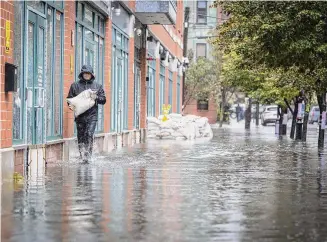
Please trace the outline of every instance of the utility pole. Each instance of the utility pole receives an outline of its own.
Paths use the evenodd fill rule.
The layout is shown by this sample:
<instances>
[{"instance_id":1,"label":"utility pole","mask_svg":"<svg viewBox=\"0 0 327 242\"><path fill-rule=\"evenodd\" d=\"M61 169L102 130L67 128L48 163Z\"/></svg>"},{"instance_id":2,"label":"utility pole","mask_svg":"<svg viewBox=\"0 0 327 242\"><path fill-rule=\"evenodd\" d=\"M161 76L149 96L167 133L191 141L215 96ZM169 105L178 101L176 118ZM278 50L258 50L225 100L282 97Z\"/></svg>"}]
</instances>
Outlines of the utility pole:
<instances>
[{"instance_id":1,"label":"utility pole","mask_svg":"<svg viewBox=\"0 0 327 242\"><path fill-rule=\"evenodd\" d=\"M184 23L183 40L183 57L187 57L187 52L188 34L189 22L190 8L188 7L185 8L184 17ZM183 105L182 111L184 110L185 106L184 107L185 103L185 73L183 73L182 86L183 84L182 99L182 107Z\"/></svg>"}]
</instances>

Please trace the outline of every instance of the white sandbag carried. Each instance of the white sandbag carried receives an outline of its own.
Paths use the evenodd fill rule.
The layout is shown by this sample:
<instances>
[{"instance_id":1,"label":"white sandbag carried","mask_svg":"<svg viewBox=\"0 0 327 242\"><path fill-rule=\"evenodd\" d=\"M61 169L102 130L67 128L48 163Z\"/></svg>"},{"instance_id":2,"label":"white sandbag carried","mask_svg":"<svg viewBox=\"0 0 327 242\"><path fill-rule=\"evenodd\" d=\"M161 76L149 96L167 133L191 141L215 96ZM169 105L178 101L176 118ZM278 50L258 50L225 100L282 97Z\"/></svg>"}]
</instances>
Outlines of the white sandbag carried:
<instances>
[{"instance_id":1,"label":"white sandbag carried","mask_svg":"<svg viewBox=\"0 0 327 242\"><path fill-rule=\"evenodd\" d=\"M82 92L78 95L76 97L70 98L67 99L68 104L73 107L75 117L77 117L85 112L91 108L95 105L95 101L96 91L91 91L93 90L89 89Z\"/></svg>"}]
</instances>

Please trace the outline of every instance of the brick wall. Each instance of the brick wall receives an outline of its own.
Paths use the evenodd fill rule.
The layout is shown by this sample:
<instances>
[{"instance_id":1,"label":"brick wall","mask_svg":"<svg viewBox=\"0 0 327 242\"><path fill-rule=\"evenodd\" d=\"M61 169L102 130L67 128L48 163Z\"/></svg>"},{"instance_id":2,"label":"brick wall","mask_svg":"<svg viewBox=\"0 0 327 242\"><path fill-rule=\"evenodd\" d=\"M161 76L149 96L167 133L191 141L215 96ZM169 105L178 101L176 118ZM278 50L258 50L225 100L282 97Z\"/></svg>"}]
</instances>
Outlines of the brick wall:
<instances>
[{"instance_id":1,"label":"brick wall","mask_svg":"<svg viewBox=\"0 0 327 242\"><path fill-rule=\"evenodd\" d=\"M193 100L186 106L184 110L184 114L190 114L208 118L210 124L213 124L217 122L217 106L213 100L209 100L209 104L208 111L204 110L197 110L197 101L195 100Z\"/></svg>"},{"instance_id":2,"label":"brick wall","mask_svg":"<svg viewBox=\"0 0 327 242\"><path fill-rule=\"evenodd\" d=\"M61 161L63 156L63 143L58 143L60 144L55 144L49 145L47 146L45 151L46 153L46 161L47 163L51 163L59 161Z\"/></svg>"},{"instance_id":3,"label":"brick wall","mask_svg":"<svg viewBox=\"0 0 327 242\"><path fill-rule=\"evenodd\" d=\"M110 130L110 125L111 105L111 67L112 51L111 53L112 45L112 23L110 19L107 19L105 27L105 46L104 67L104 88L103 86L106 96L106 103L104 106L104 132L108 133Z\"/></svg>"},{"instance_id":4,"label":"brick wall","mask_svg":"<svg viewBox=\"0 0 327 242\"><path fill-rule=\"evenodd\" d=\"M64 34L65 35L64 42L64 81L63 85L64 87L63 96L63 100L66 100L71 84L75 81L75 61L74 48L71 44L71 32L75 30L75 20L76 6L74 1L65 1L65 8L64 17L65 21ZM72 111L68 107L65 101L63 103L63 137L65 138L72 137L74 132L74 116ZM74 59L72 64L71 61L71 56ZM73 68L71 70L71 63Z\"/></svg>"},{"instance_id":5,"label":"brick wall","mask_svg":"<svg viewBox=\"0 0 327 242\"><path fill-rule=\"evenodd\" d=\"M5 69L5 62L13 63L13 44L14 14L14 1L0 1L0 63L0 109L0 148L6 148L12 146L12 136L13 106L13 98L12 93L4 93L5 80L5 74L4 76ZM6 29L5 31L6 20L10 21L10 53L5 53L5 39Z\"/></svg>"},{"instance_id":6,"label":"brick wall","mask_svg":"<svg viewBox=\"0 0 327 242\"><path fill-rule=\"evenodd\" d=\"M19 173L21 175L25 174L24 173L24 150L16 150L15 152L14 167L14 171Z\"/></svg>"}]
</instances>

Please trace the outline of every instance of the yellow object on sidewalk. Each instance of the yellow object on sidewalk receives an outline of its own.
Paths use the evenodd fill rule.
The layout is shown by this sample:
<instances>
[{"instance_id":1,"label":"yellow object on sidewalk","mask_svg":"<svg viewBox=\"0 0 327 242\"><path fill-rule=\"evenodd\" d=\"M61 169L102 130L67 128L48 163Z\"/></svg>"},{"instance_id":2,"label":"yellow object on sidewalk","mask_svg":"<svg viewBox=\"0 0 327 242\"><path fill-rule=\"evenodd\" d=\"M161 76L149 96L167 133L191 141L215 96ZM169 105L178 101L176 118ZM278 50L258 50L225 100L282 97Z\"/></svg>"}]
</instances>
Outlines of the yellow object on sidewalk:
<instances>
[{"instance_id":1,"label":"yellow object on sidewalk","mask_svg":"<svg viewBox=\"0 0 327 242\"><path fill-rule=\"evenodd\" d=\"M171 107L171 105L169 104L167 105L163 105L163 109L162 107L163 111L163 117L162 121L164 122L168 120L167 114L168 115L169 114Z\"/></svg>"}]
</instances>

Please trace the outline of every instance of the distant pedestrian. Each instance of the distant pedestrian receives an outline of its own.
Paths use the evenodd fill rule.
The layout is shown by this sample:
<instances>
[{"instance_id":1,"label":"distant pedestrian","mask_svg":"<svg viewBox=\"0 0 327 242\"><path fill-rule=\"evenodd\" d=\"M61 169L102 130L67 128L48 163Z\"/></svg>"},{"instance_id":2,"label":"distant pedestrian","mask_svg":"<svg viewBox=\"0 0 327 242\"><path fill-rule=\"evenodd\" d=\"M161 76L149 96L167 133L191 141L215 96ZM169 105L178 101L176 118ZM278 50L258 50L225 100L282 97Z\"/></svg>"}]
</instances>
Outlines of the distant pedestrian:
<instances>
[{"instance_id":1,"label":"distant pedestrian","mask_svg":"<svg viewBox=\"0 0 327 242\"><path fill-rule=\"evenodd\" d=\"M242 109L239 104L238 104L236 108L236 113L237 121L238 123L241 119L241 113Z\"/></svg>"}]
</instances>

